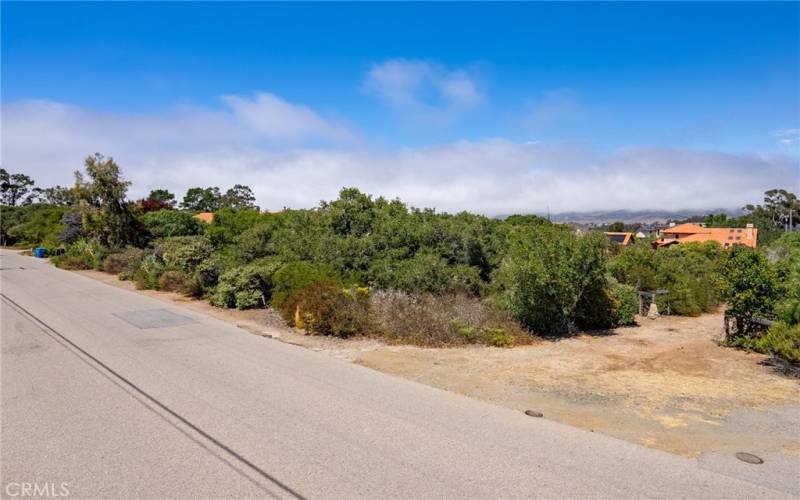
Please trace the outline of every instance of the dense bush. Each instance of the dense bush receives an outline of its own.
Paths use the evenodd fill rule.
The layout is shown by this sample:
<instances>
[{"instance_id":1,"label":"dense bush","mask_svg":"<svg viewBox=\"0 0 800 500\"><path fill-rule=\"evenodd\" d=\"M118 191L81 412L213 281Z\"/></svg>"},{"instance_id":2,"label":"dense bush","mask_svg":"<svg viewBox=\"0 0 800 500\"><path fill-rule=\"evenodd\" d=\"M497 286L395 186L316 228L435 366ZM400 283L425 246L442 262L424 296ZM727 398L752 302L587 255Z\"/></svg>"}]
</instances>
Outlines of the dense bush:
<instances>
[{"instance_id":1,"label":"dense bush","mask_svg":"<svg viewBox=\"0 0 800 500\"><path fill-rule=\"evenodd\" d=\"M479 296L484 286L479 269L462 264L452 265L442 257L431 253L419 253L410 259L396 261L389 259L378 261L373 264L371 271L373 286L384 289L392 288L410 292L449 293L463 291Z\"/></svg>"},{"instance_id":2,"label":"dense bush","mask_svg":"<svg viewBox=\"0 0 800 500\"><path fill-rule=\"evenodd\" d=\"M78 270L83 270L99 268L101 264L104 253L104 249L98 243L88 240L81 240L68 247L64 253L52 257L51 261L58 267L63 269Z\"/></svg>"},{"instance_id":3,"label":"dense bush","mask_svg":"<svg viewBox=\"0 0 800 500\"><path fill-rule=\"evenodd\" d=\"M721 294L727 305L727 313L738 320L741 325L736 330L741 334L746 334L741 327L743 321L754 317L769 318L774 317L774 306L779 293L778 277L770 262L760 252L741 246L735 246L720 258L717 271L718 275L717 284Z\"/></svg>"},{"instance_id":4,"label":"dense bush","mask_svg":"<svg viewBox=\"0 0 800 500\"><path fill-rule=\"evenodd\" d=\"M174 292L182 291L184 288L184 279L181 272L168 270L163 272L159 277L158 282L159 284L158 289L163 291Z\"/></svg>"},{"instance_id":5,"label":"dense bush","mask_svg":"<svg viewBox=\"0 0 800 500\"><path fill-rule=\"evenodd\" d=\"M610 274L620 282L641 290L667 289L669 293L658 296L657 302L660 310L664 311L668 309L673 314L694 316L713 310L720 302L715 286L715 264L724 251L715 242L676 245L656 250L646 242L640 242L623 249L610 260L608 267Z\"/></svg>"},{"instance_id":6,"label":"dense bush","mask_svg":"<svg viewBox=\"0 0 800 500\"><path fill-rule=\"evenodd\" d=\"M369 296L368 289L364 288L343 289L334 283L328 281L313 283L303 288L294 291L288 295L282 306L282 314L289 324L313 334L320 335L329 335L345 338L369 333L371 329L371 319L369 307Z\"/></svg>"},{"instance_id":7,"label":"dense bush","mask_svg":"<svg viewBox=\"0 0 800 500\"><path fill-rule=\"evenodd\" d=\"M292 294L314 283L326 283L334 285L340 284L340 280L329 266L323 265L316 265L308 262L300 261L287 263L281 267L274 273L271 303L277 310L282 310L285 301Z\"/></svg>"},{"instance_id":8,"label":"dense bush","mask_svg":"<svg viewBox=\"0 0 800 500\"><path fill-rule=\"evenodd\" d=\"M166 270L162 262L155 254L147 253L143 257L138 268L133 272L132 279L138 289L158 289L160 276Z\"/></svg>"},{"instance_id":9,"label":"dense bush","mask_svg":"<svg viewBox=\"0 0 800 500\"><path fill-rule=\"evenodd\" d=\"M501 303L524 325L538 333L547 334L568 334L576 331L581 313L579 306L586 301L586 294L605 294L605 265L607 241L602 235L596 233L579 238L569 228L543 225L536 227L527 227L513 234L508 255L499 269L495 279L501 298Z\"/></svg>"},{"instance_id":10,"label":"dense bush","mask_svg":"<svg viewBox=\"0 0 800 500\"><path fill-rule=\"evenodd\" d=\"M271 297L273 288L273 279L279 264L268 259L261 259L250 264L230 269L222 273L219 279L214 292L210 297L211 303L219 307L245 309L256 307L265 307Z\"/></svg>"},{"instance_id":11,"label":"dense bush","mask_svg":"<svg viewBox=\"0 0 800 500\"><path fill-rule=\"evenodd\" d=\"M128 247L124 251L110 254L103 261L102 266L102 270L108 273L131 275L139 266L144 254L143 250L133 247Z\"/></svg>"},{"instance_id":12,"label":"dense bush","mask_svg":"<svg viewBox=\"0 0 800 500\"><path fill-rule=\"evenodd\" d=\"M614 328L620 326L631 325L635 323L635 317L638 312L638 296L632 286L621 284L611 278L607 280L598 280L581 298L576 311L576 324L582 329L588 330Z\"/></svg>"},{"instance_id":13,"label":"dense bush","mask_svg":"<svg viewBox=\"0 0 800 500\"><path fill-rule=\"evenodd\" d=\"M794 363L800 363L800 324L789 325L783 322L775 322L764 335L748 343L747 346L758 352L774 355L782 358Z\"/></svg>"},{"instance_id":14,"label":"dense bush","mask_svg":"<svg viewBox=\"0 0 800 500\"><path fill-rule=\"evenodd\" d=\"M161 257L166 267L188 273L194 272L195 268L212 256L214 249L209 239L203 236L176 236L162 239L155 243L155 248L156 254Z\"/></svg>"},{"instance_id":15,"label":"dense bush","mask_svg":"<svg viewBox=\"0 0 800 500\"><path fill-rule=\"evenodd\" d=\"M205 223L195 218L193 214L188 212L169 209L164 209L146 213L141 217L145 227L150 235L155 238L161 238L179 236L190 236L202 234L204 229Z\"/></svg>"},{"instance_id":16,"label":"dense bush","mask_svg":"<svg viewBox=\"0 0 800 500\"><path fill-rule=\"evenodd\" d=\"M214 213L214 217L211 223L207 228L206 232L213 243L218 246L232 243L240 235L251 228L259 224L267 215L261 214L258 209L241 208L243 209L223 208Z\"/></svg>"},{"instance_id":17,"label":"dense bush","mask_svg":"<svg viewBox=\"0 0 800 500\"><path fill-rule=\"evenodd\" d=\"M530 343L533 339L532 335L521 328L511 315L487 304L475 297L464 294L447 294L441 295L408 293L399 291L375 291L370 294L370 309L374 332L390 340L429 346L451 346L475 343L504 347L510 345Z\"/></svg>"},{"instance_id":18,"label":"dense bush","mask_svg":"<svg viewBox=\"0 0 800 500\"><path fill-rule=\"evenodd\" d=\"M67 211L68 207L40 204L33 204L29 205L13 207L7 206L0 207L0 244L11 246L41 246L51 250L59 246L61 242L58 238L63 230L62 217Z\"/></svg>"}]
</instances>

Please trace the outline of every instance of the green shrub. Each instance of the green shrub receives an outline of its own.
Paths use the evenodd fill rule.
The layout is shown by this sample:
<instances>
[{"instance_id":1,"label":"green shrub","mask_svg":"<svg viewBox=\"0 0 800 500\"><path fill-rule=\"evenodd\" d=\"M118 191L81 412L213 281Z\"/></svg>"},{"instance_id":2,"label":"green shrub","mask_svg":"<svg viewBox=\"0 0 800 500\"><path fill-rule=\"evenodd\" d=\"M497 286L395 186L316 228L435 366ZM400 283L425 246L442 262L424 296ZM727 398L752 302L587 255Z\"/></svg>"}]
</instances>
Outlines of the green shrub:
<instances>
[{"instance_id":1,"label":"green shrub","mask_svg":"<svg viewBox=\"0 0 800 500\"><path fill-rule=\"evenodd\" d=\"M791 299L786 299L778 303L775 308L777 319L791 326L800 324L800 300L789 298Z\"/></svg>"},{"instance_id":2,"label":"green shrub","mask_svg":"<svg viewBox=\"0 0 800 500\"><path fill-rule=\"evenodd\" d=\"M775 322L764 335L759 338L755 339L747 346L758 352L777 356L794 363L800 363L800 324L796 324L792 326L782 322Z\"/></svg>"},{"instance_id":3,"label":"green shrub","mask_svg":"<svg viewBox=\"0 0 800 500\"><path fill-rule=\"evenodd\" d=\"M157 211L145 213L142 219L145 227L152 237L156 238L160 238L180 236L189 236L202 234L205 226L203 222L194 217L193 213L169 209L163 209Z\"/></svg>"},{"instance_id":4,"label":"green shrub","mask_svg":"<svg viewBox=\"0 0 800 500\"><path fill-rule=\"evenodd\" d=\"M747 320L754 317L769 318L774 317L774 306L780 290L777 275L769 261L760 252L741 246L736 245L720 259L718 266L718 280L717 285L727 305L727 313L738 320L737 331L739 335L747 335L743 328Z\"/></svg>"},{"instance_id":5,"label":"green shrub","mask_svg":"<svg viewBox=\"0 0 800 500\"><path fill-rule=\"evenodd\" d=\"M210 241L203 236L179 236L161 239L155 244L156 254L160 256L166 266L171 269L175 269L187 273L193 273L196 267L206 261L212 254L214 249Z\"/></svg>"},{"instance_id":6,"label":"green shrub","mask_svg":"<svg viewBox=\"0 0 800 500\"><path fill-rule=\"evenodd\" d=\"M305 261L295 261L284 265L275 272L273 278L273 285L271 303L276 309L281 310L285 301L289 295L306 287L314 283L324 283L339 284L340 280L328 265L313 264Z\"/></svg>"},{"instance_id":7,"label":"green shrub","mask_svg":"<svg viewBox=\"0 0 800 500\"><path fill-rule=\"evenodd\" d=\"M683 244L657 250L653 249L647 242L638 242L633 245L624 248L610 260L608 267L609 273L621 283L632 286L636 290L649 290L664 289L669 290L667 294L658 296L657 301L660 310L666 311L668 304L671 314L694 316L711 310L718 305L719 300L715 286L715 263L725 253L715 242Z\"/></svg>"},{"instance_id":8,"label":"green shrub","mask_svg":"<svg viewBox=\"0 0 800 500\"><path fill-rule=\"evenodd\" d=\"M102 270L108 273L117 274L125 273L126 276L133 273L139 266L144 254L143 250L133 247L129 247L123 251L108 255L103 261L102 266Z\"/></svg>"},{"instance_id":9,"label":"green shrub","mask_svg":"<svg viewBox=\"0 0 800 500\"><path fill-rule=\"evenodd\" d=\"M369 294L366 288L344 289L330 282L316 282L291 293L283 303L282 314L289 324L305 330L309 333L317 335L329 335L344 338L368 333L371 329L371 321L369 307Z\"/></svg>"},{"instance_id":10,"label":"green shrub","mask_svg":"<svg viewBox=\"0 0 800 500\"><path fill-rule=\"evenodd\" d=\"M69 246L63 254L53 256L51 260L58 268L73 270L80 270L93 269L99 267L102 247L97 243L90 240L79 240L74 244Z\"/></svg>"},{"instance_id":11,"label":"green shrub","mask_svg":"<svg viewBox=\"0 0 800 500\"><path fill-rule=\"evenodd\" d=\"M258 307L265 307L271 295L273 287L273 278L279 265L275 262L267 259L263 259L247 265L230 269L226 271L220 276L214 292L210 298L212 304L219 307L243 309Z\"/></svg>"},{"instance_id":12,"label":"green shrub","mask_svg":"<svg viewBox=\"0 0 800 500\"><path fill-rule=\"evenodd\" d=\"M463 264L451 264L444 258L434 253L418 253L410 259L401 260L389 258L373 263L370 272L372 277L371 281L376 287L384 289L395 289L410 292L445 293L467 292L476 295L480 295L484 286L479 269L475 267Z\"/></svg>"},{"instance_id":13,"label":"green shrub","mask_svg":"<svg viewBox=\"0 0 800 500\"><path fill-rule=\"evenodd\" d=\"M64 213L70 209L67 207L36 203L24 206L14 207L0 206L0 244L18 246L41 246L52 250L61 244L58 238L64 227L61 220Z\"/></svg>"},{"instance_id":14,"label":"green shrub","mask_svg":"<svg viewBox=\"0 0 800 500\"><path fill-rule=\"evenodd\" d=\"M616 311L615 326L623 326L635 324L635 317L638 312L638 294L632 286L617 283L612 284L611 291L618 303L618 307Z\"/></svg>"},{"instance_id":15,"label":"green shrub","mask_svg":"<svg viewBox=\"0 0 800 500\"><path fill-rule=\"evenodd\" d=\"M241 209L227 208L223 208L214 213L214 217L211 223L206 229L206 233L215 245L222 245L231 243L240 235L244 232L260 223L267 215L260 213L258 209L240 208Z\"/></svg>"},{"instance_id":16,"label":"green shrub","mask_svg":"<svg viewBox=\"0 0 800 500\"><path fill-rule=\"evenodd\" d=\"M605 270L607 241L602 234L592 234L581 237L576 236L570 227L544 226L518 226L511 236L511 246L506 257L495 275L495 286L500 297L500 303L506 308L525 326L538 333L561 335L575 333L581 320L595 318L593 314L581 314L580 304L593 301L607 301L605 294ZM607 321L602 317L604 325L593 325L591 320L584 327L607 327Z\"/></svg>"},{"instance_id":17,"label":"green shrub","mask_svg":"<svg viewBox=\"0 0 800 500\"><path fill-rule=\"evenodd\" d=\"M175 292L181 291L183 289L184 283L183 275L177 271L172 271L168 270L163 272L159 277L158 283L159 283L158 289L162 291Z\"/></svg>"},{"instance_id":18,"label":"green shrub","mask_svg":"<svg viewBox=\"0 0 800 500\"><path fill-rule=\"evenodd\" d=\"M515 338L503 328L477 327L469 326L462 323L458 320L454 320L453 325L460 336L468 343L474 343L483 344L496 347L512 347L515 343Z\"/></svg>"},{"instance_id":19,"label":"green shrub","mask_svg":"<svg viewBox=\"0 0 800 500\"><path fill-rule=\"evenodd\" d=\"M155 254L146 254L142 259L138 268L133 272L132 279L138 289L159 289L159 280L161 275L165 270L163 263L158 258Z\"/></svg>"}]
</instances>

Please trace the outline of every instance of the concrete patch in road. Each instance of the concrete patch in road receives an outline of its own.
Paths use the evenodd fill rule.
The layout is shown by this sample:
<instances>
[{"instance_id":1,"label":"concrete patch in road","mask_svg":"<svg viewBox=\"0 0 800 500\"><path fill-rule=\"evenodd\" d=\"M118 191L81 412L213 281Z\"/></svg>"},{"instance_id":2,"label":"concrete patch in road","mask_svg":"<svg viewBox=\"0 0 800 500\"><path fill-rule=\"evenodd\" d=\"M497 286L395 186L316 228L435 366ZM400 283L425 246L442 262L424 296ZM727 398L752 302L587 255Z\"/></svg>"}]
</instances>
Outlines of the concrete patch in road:
<instances>
[{"instance_id":1,"label":"concrete patch in road","mask_svg":"<svg viewBox=\"0 0 800 500\"><path fill-rule=\"evenodd\" d=\"M166 328L186 325L196 323L196 320L189 317L174 313L165 309L149 309L147 310L141 310L112 313L112 315L140 329L145 329Z\"/></svg>"}]
</instances>

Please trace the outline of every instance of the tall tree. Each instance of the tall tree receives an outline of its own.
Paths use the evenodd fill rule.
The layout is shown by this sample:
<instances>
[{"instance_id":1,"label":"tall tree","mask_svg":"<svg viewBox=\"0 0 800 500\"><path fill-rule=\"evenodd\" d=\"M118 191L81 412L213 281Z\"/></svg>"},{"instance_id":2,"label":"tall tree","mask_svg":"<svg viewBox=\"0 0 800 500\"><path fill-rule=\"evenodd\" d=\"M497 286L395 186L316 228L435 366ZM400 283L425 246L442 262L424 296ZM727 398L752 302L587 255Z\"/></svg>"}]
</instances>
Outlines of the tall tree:
<instances>
[{"instance_id":1,"label":"tall tree","mask_svg":"<svg viewBox=\"0 0 800 500\"><path fill-rule=\"evenodd\" d=\"M27 205L35 201L41 190L35 187L35 182L28 176L24 174L11 174L6 170L0 167L0 203L7 206Z\"/></svg>"},{"instance_id":2,"label":"tall tree","mask_svg":"<svg viewBox=\"0 0 800 500\"><path fill-rule=\"evenodd\" d=\"M169 206L174 207L176 203L176 198L174 194L169 191L165 189L156 189L151 191L147 198L147 199L161 202Z\"/></svg>"},{"instance_id":3,"label":"tall tree","mask_svg":"<svg viewBox=\"0 0 800 500\"><path fill-rule=\"evenodd\" d=\"M78 202L77 196L74 189L60 186L61 185L56 185L56 186L45 188L41 191L39 198L42 202L53 205L66 206L73 205Z\"/></svg>"},{"instance_id":4,"label":"tall tree","mask_svg":"<svg viewBox=\"0 0 800 500\"><path fill-rule=\"evenodd\" d=\"M783 227L788 224L790 211L792 212L792 227L800 223L798 213L800 210L800 201L795 194L784 189L772 189L765 192L763 205L757 205L749 204L743 207L748 214L755 217L769 219L778 227Z\"/></svg>"},{"instance_id":5,"label":"tall tree","mask_svg":"<svg viewBox=\"0 0 800 500\"><path fill-rule=\"evenodd\" d=\"M244 185L236 184L232 188L227 190L223 198L223 206L230 208L254 208L255 197L250 187Z\"/></svg>"},{"instance_id":6,"label":"tall tree","mask_svg":"<svg viewBox=\"0 0 800 500\"><path fill-rule=\"evenodd\" d=\"M181 207L188 210L203 212L213 212L218 210L223 207L223 198L218 187L209 187L205 188L197 187L193 187L188 190L181 203Z\"/></svg>"},{"instance_id":7,"label":"tall tree","mask_svg":"<svg viewBox=\"0 0 800 500\"><path fill-rule=\"evenodd\" d=\"M89 178L88 182L80 171L76 171L76 191L79 195L83 229L91 236L95 237L106 246L115 247L139 243L143 233L143 227L131 212L126 196L130 181L124 181L119 167L112 158L106 158L99 153L95 154L86 158L85 163L86 174Z\"/></svg>"}]
</instances>

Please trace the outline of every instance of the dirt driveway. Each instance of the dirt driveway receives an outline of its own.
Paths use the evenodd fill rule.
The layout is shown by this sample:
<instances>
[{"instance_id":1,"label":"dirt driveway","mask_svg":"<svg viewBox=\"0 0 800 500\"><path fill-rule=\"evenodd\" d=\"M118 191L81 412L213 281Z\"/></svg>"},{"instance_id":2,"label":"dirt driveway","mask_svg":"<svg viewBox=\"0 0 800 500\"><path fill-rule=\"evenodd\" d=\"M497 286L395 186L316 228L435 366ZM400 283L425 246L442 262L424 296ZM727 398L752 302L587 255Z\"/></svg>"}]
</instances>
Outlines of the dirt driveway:
<instances>
[{"instance_id":1,"label":"dirt driveway","mask_svg":"<svg viewBox=\"0 0 800 500\"><path fill-rule=\"evenodd\" d=\"M169 293L142 290L147 295L174 302L232 322L256 334L277 338L389 373L522 411L530 409L542 412L547 418L685 456L697 456L705 453L743 451L800 455L800 381L776 373L773 368L758 364L766 357L718 346L722 323L722 314L708 314L698 318L664 317L657 320L639 319L639 326L619 329L605 336L582 336L509 349L485 347L438 349L391 345L375 340L345 340L307 336L286 327L273 312L265 310L236 311L216 309L204 302ZM131 290L134 285L97 271L82 271L84 275Z\"/></svg>"}]
</instances>

